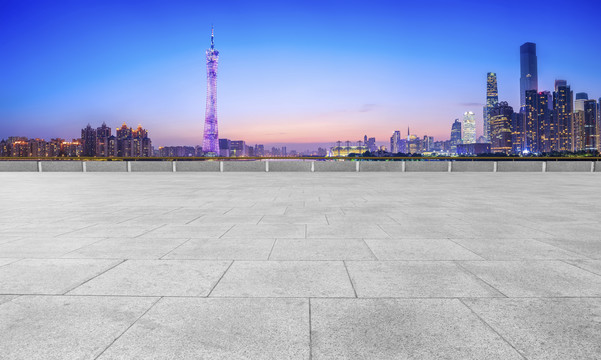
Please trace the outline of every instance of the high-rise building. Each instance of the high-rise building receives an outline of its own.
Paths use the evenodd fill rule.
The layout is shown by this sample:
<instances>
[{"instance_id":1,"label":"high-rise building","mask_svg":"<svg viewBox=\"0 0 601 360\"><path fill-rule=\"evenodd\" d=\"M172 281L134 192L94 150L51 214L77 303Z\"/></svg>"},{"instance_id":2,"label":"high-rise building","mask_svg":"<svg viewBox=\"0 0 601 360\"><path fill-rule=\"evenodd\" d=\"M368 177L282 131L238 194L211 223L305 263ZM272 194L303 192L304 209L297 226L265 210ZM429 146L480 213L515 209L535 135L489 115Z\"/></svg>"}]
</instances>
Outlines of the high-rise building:
<instances>
[{"instance_id":1,"label":"high-rise building","mask_svg":"<svg viewBox=\"0 0 601 360\"><path fill-rule=\"evenodd\" d=\"M575 93L574 107L574 113L578 112L579 111L584 111L584 102L588 100L588 94L583 92L579 93Z\"/></svg>"},{"instance_id":2,"label":"high-rise building","mask_svg":"<svg viewBox=\"0 0 601 360\"><path fill-rule=\"evenodd\" d=\"M520 46L520 75L521 73L520 82L520 107L525 106L526 94L526 90L533 90L538 91L538 74L537 65L536 44L527 42Z\"/></svg>"},{"instance_id":3,"label":"high-rise building","mask_svg":"<svg viewBox=\"0 0 601 360\"><path fill-rule=\"evenodd\" d=\"M555 122L553 119L553 98L551 92L547 91L538 92L538 112L539 132L540 136L539 141L539 152L546 152L557 151L557 127Z\"/></svg>"},{"instance_id":4,"label":"high-rise building","mask_svg":"<svg viewBox=\"0 0 601 360\"><path fill-rule=\"evenodd\" d=\"M483 135L485 139L485 142L490 142L490 126L489 122L490 118L489 115L492 108L498 104L498 95L497 78L496 73L490 71L487 75L487 89L486 104L483 110Z\"/></svg>"},{"instance_id":5,"label":"high-rise building","mask_svg":"<svg viewBox=\"0 0 601 360\"><path fill-rule=\"evenodd\" d=\"M219 156L222 157L229 157L230 155L230 145L231 141L228 139L219 139Z\"/></svg>"},{"instance_id":6,"label":"high-rise building","mask_svg":"<svg viewBox=\"0 0 601 360\"><path fill-rule=\"evenodd\" d=\"M598 140L597 123L597 104L596 100L586 100L584 104L584 151L591 152L598 150Z\"/></svg>"},{"instance_id":7,"label":"high-rise building","mask_svg":"<svg viewBox=\"0 0 601 360\"><path fill-rule=\"evenodd\" d=\"M96 129L93 129L89 123L81 132L82 145L83 149L83 156L92 157L96 156Z\"/></svg>"},{"instance_id":8,"label":"high-rise building","mask_svg":"<svg viewBox=\"0 0 601 360\"><path fill-rule=\"evenodd\" d=\"M464 113L463 117L462 132L462 144L469 144L476 143L476 129L475 122L474 113L470 111Z\"/></svg>"},{"instance_id":9,"label":"high-rise building","mask_svg":"<svg viewBox=\"0 0 601 360\"><path fill-rule=\"evenodd\" d=\"M490 121L491 129L491 152L495 153L500 152L508 154L512 151L512 132L511 125L514 112L512 107L506 102L499 102L491 111L491 117Z\"/></svg>"},{"instance_id":10,"label":"high-rise building","mask_svg":"<svg viewBox=\"0 0 601 360\"><path fill-rule=\"evenodd\" d=\"M400 144L401 140L400 131L394 131L394 132L390 139L390 151L393 155L400 152Z\"/></svg>"},{"instance_id":11,"label":"high-rise building","mask_svg":"<svg viewBox=\"0 0 601 360\"><path fill-rule=\"evenodd\" d=\"M539 148L538 143L540 138L538 116L538 101L539 99L538 92L534 90L526 90L525 95L525 103L522 109L522 115L524 119L524 129L521 141L522 145L521 152L539 152ZM518 143L515 140L514 144Z\"/></svg>"},{"instance_id":12,"label":"high-rise building","mask_svg":"<svg viewBox=\"0 0 601 360\"><path fill-rule=\"evenodd\" d=\"M456 153L456 149L458 144L461 144L462 132L462 123L458 120L460 119L455 119L454 123L453 123L451 128L450 143L450 150L452 153Z\"/></svg>"},{"instance_id":13,"label":"high-rise building","mask_svg":"<svg viewBox=\"0 0 601 360\"><path fill-rule=\"evenodd\" d=\"M216 107L217 103L217 71L219 55L219 51L214 49L214 33L212 28L211 41L211 46L209 50L206 50L207 70L207 90L206 107L203 143L202 147L205 155L214 156L219 154L218 131L217 111Z\"/></svg>"},{"instance_id":14,"label":"high-rise building","mask_svg":"<svg viewBox=\"0 0 601 360\"><path fill-rule=\"evenodd\" d=\"M247 156L246 146L245 141L241 140L236 140L238 141L231 141L230 144L230 156L239 157L243 156Z\"/></svg>"},{"instance_id":15,"label":"high-rise building","mask_svg":"<svg viewBox=\"0 0 601 360\"><path fill-rule=\"evenodd\" d=\"M96 156L101 157L109 157L109 139L112 134L111 128L109 127L104 122L101 126L96 129Z\"/></svg>"},{"instance_id":16,"label":"high-rise building","mask_svg":"<svg viewBox=\"0 0 601 360\"><path fill-rule=\"evenodd\" d=\"M553 121L557 127L558 140L557 151L572 151L572 122L573 100L573 93L565 80L555 80L555 90L553 93Z\"/></svg>"}]
</instances>

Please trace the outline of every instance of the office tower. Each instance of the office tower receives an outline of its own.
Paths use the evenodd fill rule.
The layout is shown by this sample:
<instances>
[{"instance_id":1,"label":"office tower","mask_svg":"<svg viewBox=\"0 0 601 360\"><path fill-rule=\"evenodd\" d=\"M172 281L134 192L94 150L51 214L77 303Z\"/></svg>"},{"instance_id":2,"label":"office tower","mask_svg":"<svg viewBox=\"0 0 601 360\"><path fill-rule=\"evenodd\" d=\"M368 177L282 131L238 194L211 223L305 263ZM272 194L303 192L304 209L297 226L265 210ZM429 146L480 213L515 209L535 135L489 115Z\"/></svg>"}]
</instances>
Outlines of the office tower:
<instances>
[{"instance_id":1,"label":"office tower","mask_svg":"<svg viewBox=\"0 0 601 360\"><path fill-rule=\"evenodd\" d=\"M288 155L287 151L287 147L286 146L282 146L281 150L281 154L282 156L286 156Z\"/></svg>"},{"instance_id":2,"label":"office tower","mask_svg":"<svg viewBox=\"0 0 601 360\"><path fill-rule=\"evenodd\" d=\"M230 145L231 141L228 139L218 139L219 145L219 156L222 157L229 157L230 155Z\"/></svg>"},{"instance_id":3,"label":"office tower","mask_svg":"<svg viewBox=\"0 0 601 360\"><path fill-rule=\"evenodd\" d=\"M494 153L500 152L508 154L512 151L512 132L511 125L514 112L512 107L506 102L499 102L491 111L490 125L491 127L491 151Z\"/></svg>"},{"instance_id":4,"label":"office tower","mask_svg":"<svg viewBox=\"0 0 601 360\"><path fill-rule=\"evenodd\" d=\"M525 95L525 102L521 112L524 119L524 129L521 141L522 145L521 152L538 152L539 129L538 116L538 92L534 90L526 90Z\"/></svg>"},{"instance_id":5,"label":"office tower","mask_svg":"<svg viewBox=\"0 0 601 360\"><path fill-rule=\"evenodd\" d=\"M487 75L487 89L486 104L483 110L483 135L485 139L485 142L490 142L490 132L489 115L492 108L498 104L498 95L497 78L496 73L490 71Z\"/></svg>"},{"instance_id":6,"label":"office tower","mask_svg":"<svg viewBox=\"0 0 601 360\"><path fill-rule=\"evenodd\" d=\"M574 107L574 113L578 112L579 111L584 111L584 102L588 100L588 94L583 92L579 93L575 93Z\"/></svg>"},{"instance_id":7,"label":"office tower","mask_svg":"<svg viewBox=\"0 0 601 360\"><path fill-rule=\"evenodd\" d=\"M548 152L557 151L557 127L553 117L553 98L551 92L547 91L538 92L538 112L539 132L540 136L539 141L539 152Z\"/></svg>"},{"instance_id":8,"label":"office tower","mask_svg":"<svg viewBox=\"0 0 601 360\"><path fill-rule=\"evenodd\" d=\"M462 130L462 144L469 144L476 143L476 128L475 124L474 113L470 111L464 113L463 119Z\"/></svg>"},{"instance_id":9,"label":"office tower","mask_svg":"<svg viewBox=\"0 0 601 360\"><path fill-rule=\"evenodd\" d=\"M400 131L394 131L394 132L390 139L390 151L393 155L400 152L400 144L401 140Z\"/></svg>"},{"instance_id":10,"label":"office tower","mask_svg":"<svg viewBox=\"0 0 601 360\"><path fill-rule=\"evenodd\" d=\"M230 156L240 157L242 156L246 156L247 154L245 141L239 140L235 141L231 141L230 144Z\"/></svg>"},{"instance_id":11,"label":"office tower","mask_svg":"<svg viewBox=\"0 0 601 360\"><path fill-rule=\"evenodd\" d=\"M572 122L573 100L573 93L565 80L555 80L555 90L553 94L553 122L557 125L558 140L557 151L572 151Z\"/></svg>"},{"instance_id":12,"label":"office tower","mask_svg":"<svg viewBox=\"0 0 601 360\"><path fill-rule=\"evenodd\" d=\"M584 127L584 143L583 150L588 152L592 152L598 149L598 144L597 119L597 104L596 100L586 100L584 104L584 119L583 123Z\"/></svg>"},{"instance_id":13,"label":"office tower","mask_svg":"<svg viewBox=\"0 0 601 360\"><path fill-rule=\"evenodd\" d=\"M528 42L520 46L520 71L521 75L520 80L520 108L525 105L526 94L524 93L528 90L533 90L538 91L538 76L537 65L536 44Z\"/></svg>"},{"instance_id":14,"label":"office tower","mask_svg":"<svg viewBox=\"0 0 601 360\"><path fill-rule=\"evenodd\" d=\"M255 145L255 156L263 156L265 155L264 146L263 144L257 144L259 145Z\"/></svg>"},{"instance_id":15,"label":"office tower","mask_svg":"<svg viewBox=\"0 0 601 360\"><path fill-rule=\"evenodd\" d=\"M109 127L104 122L101 126L96 129L96 156L101 157L109 157L109 147L108 140L112 134L111 128Z\"/></svg>"},{"instance_id":16,"label":"office tower","mask_svg":"<svg viewBox=\"0 0 601 360\"><path fill-rule=\"evenodd\" d=\"M212 28L211 41L211 46L209 50L206 50L207 70L207 94L206 103L205 124L203 142L203 150L205 155L212 156L219 154L218 131L217 111L216 107L217 103L217 71L219 55L219 51L214 49L214 33Z\"/></svg>"},{"instance_id":17,"label":"office tower","mask_svg":"<svg viewBox=\"0 0 601 360\"><path fill-rule=\"evenodd\" d=\"M601 98L599 98L597 105L597 149L601 154Z\"/></svg>"},{"instance_id":18,"label":"office tower","mask_svg":"<svg viewBox=\"0 0 601 360\"><path fill-rule=\"evenodd\" d=\"M462 132L462 125L459 119L455 119L454 123L453 123L451 128L450 143L450 149L451 153L456 153L456 149L458 144L461 144Z\"/></svg>"}]
</instances>

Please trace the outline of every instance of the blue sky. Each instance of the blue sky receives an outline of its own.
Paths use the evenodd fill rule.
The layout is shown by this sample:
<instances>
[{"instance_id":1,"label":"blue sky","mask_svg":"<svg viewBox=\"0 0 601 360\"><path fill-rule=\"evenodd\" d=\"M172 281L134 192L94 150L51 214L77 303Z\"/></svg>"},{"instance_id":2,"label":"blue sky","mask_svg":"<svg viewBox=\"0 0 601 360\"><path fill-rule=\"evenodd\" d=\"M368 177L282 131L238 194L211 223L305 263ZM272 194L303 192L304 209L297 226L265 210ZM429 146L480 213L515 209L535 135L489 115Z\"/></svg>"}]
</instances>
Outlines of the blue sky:
<instances>
[{"instance_id":1,"label":"blue sky","mask_svg":"<svg viewBox=\"0 0 601 360\"><path fill-rule=\"evenodd\" d=\"M517 108L519 100L519 46L529 40L538 46L539 90L552 90L555 78L567 79L575 92L588 92L591 98L601 98L601 4L586 0L574 4L563 1L441 1L419 2L387 1L95 1L58 1L0 0L0 139L11 135L75 138L88 122L97 127L104 121L113 128L125 122L132 126L142 125L148 129L155 145L201 144L206 96L205 50L210 44L210 27L214 23L216 48L221 52L218 82L220 137L267 144L330 143L339 140L360 140L365 133L385 143L395 129L405 132L408 126L415 135L448 139L452 121L468 109L477 113L477 126L480 131L487 71L498 73L500 99Z\"/></svg>"}]
</instances>

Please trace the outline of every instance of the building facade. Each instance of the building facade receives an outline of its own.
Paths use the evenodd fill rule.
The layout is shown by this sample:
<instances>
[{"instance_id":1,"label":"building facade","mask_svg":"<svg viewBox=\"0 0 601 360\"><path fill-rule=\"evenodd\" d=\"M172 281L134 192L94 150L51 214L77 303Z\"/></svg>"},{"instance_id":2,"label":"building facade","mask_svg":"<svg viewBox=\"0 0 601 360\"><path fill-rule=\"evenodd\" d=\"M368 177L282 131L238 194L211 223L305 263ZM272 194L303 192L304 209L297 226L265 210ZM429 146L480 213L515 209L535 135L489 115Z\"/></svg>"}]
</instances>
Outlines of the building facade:
<instances>
[{"instance_id":1,"label":"building facade","mask_svg":"<svg viewBox=\"0 0 601 360\"><path fill-rule=\"evenodd\" d=\"M525 105L526 95L526 90L533 90L538 92L538 74L537 65L536 44L527 42L520 46L520 75L521 73L520 81L520 108Z\"/></svg>"},{"instance_id":2,"label":"building facade","mask_svg":"<svg viewBox=\"0 0 601 360\"><path fill-rule=\"evenodd\" d=\"M498 96L497 75L493 72L489 72L487 75L487 87L486 104L483 110L483 135L485 139L485 142L490 142L490 125L489 121L490 117L490 112L498 103Z\"/></svg>"}]
</instances>

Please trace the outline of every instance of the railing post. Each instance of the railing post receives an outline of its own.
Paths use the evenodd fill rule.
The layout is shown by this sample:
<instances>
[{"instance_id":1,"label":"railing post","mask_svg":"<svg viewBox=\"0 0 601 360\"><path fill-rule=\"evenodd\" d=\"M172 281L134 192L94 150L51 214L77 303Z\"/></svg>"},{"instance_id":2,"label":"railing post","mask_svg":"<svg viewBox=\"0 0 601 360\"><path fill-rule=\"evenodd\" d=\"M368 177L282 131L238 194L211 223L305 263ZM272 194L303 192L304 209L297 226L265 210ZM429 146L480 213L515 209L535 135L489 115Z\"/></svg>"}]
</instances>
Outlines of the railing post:
<instances>
[{"instance_id":1,"label":"railing post","mask_svg":"<svg viewBox=\"0 0 601 360\"><path fill-rule=\"evenodd\" d=\"M545 172L547 172L547 163L548 162L544 161L542 163L542 170L543 174Z\"/></svg>"},{"instance_id":2,"label":"railing post","mask_svg":"<svg viewBox=\"0 0 601 360\"><path fill-rule=\"evenodd\" d=\"M220 161L220 172L224 172L224 162L222 161Z\"/></svg>"},{"instance_id":3,"label":"railing post","mask_svg":"<svg viewBox=\"0 0 601 360\"><path fill-rule=\"evenodd\" d=\"M85 172L83 173L87 172L86 161L82 161L82 172Z\"/></svg>"},{"instance_id":4,"label":"railing post","mask_svg":"<svg viewBox=\"0 0 601 360\"><path fill-rule=\"evenodd\" d=\"M131 172L131 161L127 161L127 172Z\"/></svg>"},{"instance_id":5,"label":"railing post","mask_svg":"<svg viewBox=\"0 0 601 360\"><path fill-rule=\"evenodd\" d=\"M38 172L40 172L41 174L42 170L42 163L41 161L37 161L37 164Z\"/></svg>"},{"instance_id":6,"label":"railing post","mask_svg":"<svg viewBox=\"0 0 601 360\"><path fill-rule=\"evenodd\" d=\"M176 161L173 161L172 164L172 172L176 172L177 171L176 166Z\"/></svg>"},{"instance_id":7,"label":"railing post","mask_svg":"<svg viewBox=\"0 0 601 360\"><path fill-rule=\"evenodd\" d=\"M311 161L311 172L315 172L315 165L314 167L315 161Z\"/></svg>"},{"instance_id":8,"label":"railing post","mask_svg":"<svg viewBox=\"0 0 601 360\"><path fill-rule=\"evenodd\" d=\"M356 172L360 172L360 161L356 161Z\"/></svg>"},{"instance_id":9,"label":"railing post","mask_svg":"<svg viewBox=\"0 0 601 360\"><path fill-rule=\"evenodd\" d=\"M452 161L448 161L448 172L452 172Z\"/></svg>"},{"instance_id":10,"label":"railing post","mask_svg":"<svg viewBox=\"0 0 601 360\"><path fill-rule=\"evenodd\" d=\"M495 161L493 163L493 171L495 174L498 170L498 163L499 162Z\"/></svg>"},{"instance_id":11,"label":"railing post","mask_svg":"<svg viewBox=\"0 0 601 360\"><path fill-rule=\"evenodd\" d=\"M268 172L269 172L269 162L267 159L265 162L265 171Z\"/></svg>"},{"instance_id":12,"label":"railing post","mask_svg":"<svg viewBox=\"0 0 601 360\"><path fill-rule=\"evenodd\" d=\"M406 172L406 160L402 160L401 170L402 172Z\"/></svg>"}]
</instances>

